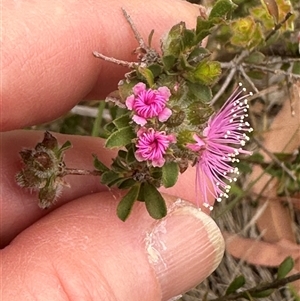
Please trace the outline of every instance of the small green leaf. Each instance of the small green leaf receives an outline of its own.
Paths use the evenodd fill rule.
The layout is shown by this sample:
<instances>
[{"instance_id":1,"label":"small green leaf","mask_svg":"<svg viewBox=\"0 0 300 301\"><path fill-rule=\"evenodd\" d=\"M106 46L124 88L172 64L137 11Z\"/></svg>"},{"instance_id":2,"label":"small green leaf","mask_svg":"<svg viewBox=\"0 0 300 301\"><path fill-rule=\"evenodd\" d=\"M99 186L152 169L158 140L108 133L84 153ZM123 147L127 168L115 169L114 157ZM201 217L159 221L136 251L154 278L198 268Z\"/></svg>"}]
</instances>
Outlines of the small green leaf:
<instances>
[{"instance_id":1,"label":"small green leaf","mask_svg":"<svg viewBox=\"0 0 300 301\"><path fill-rule=\"evenodd\" d=\"M181 50L181 46L182 34L186 29L186 26L184 22L180 22L171 28L171 29L167 35L162 41L162 45L163 57L167 56L172 55L177 58Z\"/></svg>"},{"instance_id":2,"label":"small green leaf","mask_svg":"<svg viewBox=\"0 0 300 301\"><path fill-rule=\"evenodd\" d=\"M252 71L248 71L247 74L249 77L255 79L260 80L264 79L265 75L263 71L262 71L250 70Z\"/></svg>"},{"instance_id":3,"label":"small green leaf","mask_svg":"<svg viewBox=\"0 0 300 301\"><path fill-rule=\"evenodd\" d=\"M127 162L125 162L119 157L117 157L113 159L113 163L112 163L111 167L115 172L119 172L122 173L127 170L128 170L126 163Z\"/></svg>"},{"instance_id":4,"label":"small green leaf","mask_svg":"<svg viewBox=\"0 0 300 301\"><path fill-rule=\"evenodd\" d=\"M128 189L134 186L137 182L131 178L127 179L123 179L125 180L118 182L117 187L120 189Z\"/></svg>"},{"instance_id":5,"label":"small green leaf","mask_svg":"<svg viewBox=\"0 0 300 301\"><path fill-rule=\"evenodd\" d=\"M127 153L126 160L127 164L129 165L136 162L136 160L134 152L134 147L130 147L132 148L129 148Z\"/></svg>"},{"instance_id":6,"label":"small green leaf","mask_svg":"<svg viewBox=\"0 0 300 301\"><path fill-rule=\"evenodd\" d=\"M166 123L168 127L176 127L183 123L185 119L186 115L184 111L178 106L173 106L172 109L172 114L170 118L168 119Z\"/></svg>"},{"instance_id":7,"label":"small green leaf","mask_svg":"<svg viewBox=\"0 0 300 301\"><path fill-rule=\"evenodd\" d=\"M228 295L235 292L240 288L245 285L246 281L244 276L243 275L239 275L241 276L236 277L230 284L227 289L225 295Z\"/></svg>"},{"instance_id":8,"label":"small green leaf","mask_svg":"<svg viewBox=\"0 0 300 301\"><path fill-rule=\"evenodd\" d=\"M277 279L282 279L286 277L288 273L292 270L294 266L294 262L293 258L289 256L279 265L277 275Z\"/></svg>"},{"instance_id":9,"label":"small green leaf","mask_svg":"<svg viewBox=\"0 0 300 301\"><path fill-rule=\"evenodd\" d=\"M209 16L209 20L211 20L214 18L221 18L226 19L227 14L237 7L236 3L235 5L231 0L218 0L213 7L211 11Z\"/></svg>"},{"instance_id":10,"label":"small green leaf","mask_svg":"<svg viewBox=\"0 0 300 301\"><path fill-rule=\"evenodd\" d=\"M101 183L105 185L111 186L116 181L120 178L119 174L118 174L115 172L110 170L105 172L104 172L102 176L101 177Z\"/></svg>"},{"instance_id":11,"label":"small green leaf","mask_svg":"<svg viewBox=\"0 0 300 301\"><path fill-rule=\"evenodd\" d=\"M213 114L213 110L211 106L200 101L196 101L190 105L187 110L189 123L190 122L193 125L200 125L206 122L211 115Z\"/></svg>"},{"instance_id":12,"label":"small green leaf","mask_svg":"<svg viewBox=\"0 0 300 301\"><path fill-rule=\"evenodd\" d=\"M153 74L150 69L143 67L139 66L138 71L145 79L150 87L152 87L154 84L154 78Z\"/></svg>"},{"instance_id":13,"label":"small green leaf","mask_svg":"<svg viewBox=\"0 0 300 301\"><path fill-rule=\"evenodd\" d=\"M134 203L137 199L139 193L140 187L140 185L136 185L132 187L127 194L123 197L118 205L117 210L117 214L119 218L123 221L125 221L128 217L132 209Z\"/></svg>"},{"instance_id":14,"label":"small green leaf","mask_svg":"<svg viewBox=\"0 0 300 301\"><path fill-rule=\"evenodd\" d=\"M178 164L174 162L167 162L169 163L165 163L162 168L162 180L163 186L167 188L170 187L174 186L176 183L178 178L179 170Z\"/></svg>"},{"instance_id":15,"label":"small green leaf","mask_svg":"<svg viewBox=\"0 0 300 301\"><path fill-rule=\"evenodd\" d=\"M161 74L162 72L162 66L158 64L151 64L153 65L149 65L148 68L152 73L154 78L155 78Z\"/></svg>"},{"instance_id":16,"label":"small green leaf","mask_svg":"<svg viewBox=\"0 0 300 301\"><path fill-rule=\"evenodd\" d=\"M195 32L191 30L185 29L183 32L183 36L181 41L182 45L181 50L191 49L195 44Z\"/></svg>"},{"instance_id":17,"label":"small green leaf","mask_svg":"<svg viewBox=\"0 0 300 301\"><path fill-rule=\"evenodd\" d=\"M245 60L246 63L253 64L259 64L263 63L265 59L265 55L263 53L256 51L257 52L252 52Z\"/></svg>"},{"instance_id":18,"label":"small green leaf","mask_svg":"<svg viewBox=\"0 0 300 301\"><path fill-rule=\"evenodd\" d=\"M144 192L143 187L145 183L142 183L140 188L138 197L137 198L138 201L143 202L145 201Z\"/></svg>"},{"instance_id":19,"label":"small green leaf","mask_svg":"<svg viewBox=\"0 0 300 301\"><path fill-rule=\"evenodd\" d=\"M230 27L232 34L231 38L230 40L233 45L240 47L251 49L263 42L264 38L264 35L261 28L261 25L257 22L255 20L252 16L248 16L246 17L237 19L232 22Z\"/></svg>"},{"instance_id":20,"label":"small green leaf","mask_svg":"<svg viewBox=\"0 0 300 301\"><path fill-rule=\"evenodd\" d=\"M59 159L63 153L63 152L72 147L72 145L70 141L66 141L59 149L57 153L56 154Z\"/></svg>"},{"instance_id":21,"label":"small green leaf","mask_svg":"<svg viewBox=\"0 0 300 301\"><path fill-rule=\"evenodd\" d=\"M106 142L105 146L108 148L121 147L131 143L132 139L136 137L136 136L131 126L127 126L116 131L109 136Z\"/></svg>"},{"instance_id":22,"label":"small green leaf","mask_svg":"<svg viewBox=\"0 0 300 301\"><path fill-rule=\"evenodd\" d=\"M206 103L209 103L212 98L212 92L210 88L210 87L207 86L199 83L195 83L187 82L187 86L189 87L189 92L190 92L195 95L197 99L202 101Z\"/></svg>"},{"instance_id":23,"label":"small green leaf","mask_svg":"<svg viewBox=\"0 0 300 301\"><path fill-rule=\"evenodd\" d=\"M171 54L163 56L163 58L162 58L164 66L166 70L169 70L174 67L175 61L176 61L176 57L174 55Z\"/></svg>"},{"instance_id":24,"label":"small green leaf","mask_svg":"<svg viewBox=\"0 0 300 301\"><path fill-rule=\"evenodd\" d=\"M93 155L94 160L93 163L94 167L98 170L103 173L110 170L109 169L109 168L104 165L97 157L94 153Z\"/></svg>"},{"instance_id":25,"label":"small green leaf","mask_svg":"<svg viewBox=\"0 0 300 301\"><path fill-rule=\"evenodd\" d=\"M167 215L167 210L165 202L163 198L160 193L155 186L149 183L144 183L143 187L143 197L144 197L147 210L151 217L155 219L160 219Z\"/></svg>"},{"instance_id":26,"label":"small green leaf","mask_svg":"<svg viewBox=\"0 0 300 301\"><path fill-rule=\"evenodd\" d=\"M193 82L198 82L205 85L210 85L217 81L221 73L221 66L219 62L215 61L209 61L205 62L200 62L196 67L194 71L190 72L189 71L188 78Z\"/></svg>"},{"instance_id":27,"label":"small green leaf","mask_svg":"<svg viewBox=\"0 0 300 301\"><path fill-rule=\"evenodd\" d=\"M195 62L196 63L197 63L211 55L211 52L207 49L203 47L197 47L189 54L188 61L191 65Z\"/></svg>"},{"instance_id":28,"label":"small green leaf","mask_svg":"<svg viewBox=\"0 0 300 301\"><path fill-rule=\"evenodd\" d=\"M215 26L215 22L212 20L205 20L200 15L197 19L196 32L196 40L198 43L202 41L204 38L210 34L210 30Z\"/></svg>"},{"instance_id":29,"label":"small green leaf","mask_svg":"<svg viewBox=\"0 0 300 301\"><path fill-rule=\"evenodd\" d=\"M104 130L108 133L110 134L115 131L116 127L116 125L112 122L110 122L104 125Z\"/></svg>"},{"instance_id":30,"label":"small green leaf","mask_svg":"<svg viewBox=\"0 0 300 301\"><path fill-rule=\"evenodd\" d=\"M119 130L120 129L126 127L128 127L129 121L130 123L130 118L128 114L124 114L126 115L121 115L121 116L113 120L113 122Z\"/></svg>"},{"instance_id":31,"label":"small green leaf","mask_svg":"<svg viewBox=\"0 0 300 301\"><path fill-rule=\"evenodd\" d=\"M124 160L122 161L126 161L127 151L123 150L119 150L118 153L118 157L120 157L120 158Z\"/></svg>"},{"instance_id":32,"label":"small green leaf","mask_svg":"<svg viewBox=\"0 0 300 301\"><path fill-rule=\"evenodd\" d=\"M269 290L265 290L260 292L255 292L251 293L251 296L255 298L265 298L271 295L274 291L273 289L267 289Z\"/></svg>"}]
</instances>

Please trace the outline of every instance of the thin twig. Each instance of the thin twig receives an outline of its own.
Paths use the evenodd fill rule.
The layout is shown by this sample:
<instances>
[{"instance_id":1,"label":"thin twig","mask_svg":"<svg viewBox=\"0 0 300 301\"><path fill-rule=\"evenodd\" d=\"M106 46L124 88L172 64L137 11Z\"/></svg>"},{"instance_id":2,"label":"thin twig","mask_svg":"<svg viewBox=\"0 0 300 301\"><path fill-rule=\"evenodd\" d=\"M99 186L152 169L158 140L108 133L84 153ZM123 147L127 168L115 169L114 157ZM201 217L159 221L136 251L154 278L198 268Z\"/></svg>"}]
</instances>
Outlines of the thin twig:
<instances>
[{"instance_id":1,"label":"thin twig","mask_svg":"<svg viewBox=\"0 0 300 301\"><path fill-rule=\"evenodd\" d=\"M256 93L251 96L250 96L247 98L250 103L253 100L268 94L276 91L279 89L278 86L279 85L273 85L268 87L267 88L262 90L257 93Z\"/></svg>"},{"instance_id":2,"label":"thin twig","mask_svg":"<svg viewBox=\"0 0 300 301\"><path fill-rule=\"evenodd\" d=\"M268 41L282 26L293 14L290 12L288 12L283 20L277 24L275 26L272 31L268 34L265 40L266 41Z\"/></svg>"},{"instance_id":3,"label":"thin twig","mask_svg":"<svg viewBox=\"0 0 300 301\"><path fill-rule=\"evenodd\" d=\"M215 95L211 101L211 105L215 104L215 103L225 91L226 89L229 85L237 70L237 68L238 64L250 53L246 50L245 50L235 59L229 64L228 64L226 68L230 69L231 68L230 72L227 77L219 91ZM225 66L224 64L223 66Z\"/></svg>"},{"instance_id":4,"label":"thin twig","mask_svg":"<svg viewBox=\"0 0 300 301\"><path fill-rule=\"evenodd\" d=\"M132 69L139 65L138 63L134 62L130 62L121 60L111 57L106 56L94 50L93 55L96 57L112 63L120 65Z\"/></svg>"},{"instance_id":5,"label":"thin twig","mask_svg":"<svg viewBox=\"0 0 300 301\"><path fill-rule=\"evenodd\" d=\"M238 65L238 70L240 71L243 76L247 81L250 84L251 88L256 92L254 93L259 93L259 91L256 87L252 80L250 78L246 73L242 65L240 65L239 67Z\"/></svg>"},{"instance_id":6,"label":"thin twig","mask_svg":"<svg viewBox=\"0 0 300 301\"><path fill-rule=\"evenodd\" d=\"M300 79L300 75L289 72L283 71L285 70L278 69L274 69L263 66L251 64L243 63L242 64L243 67L247 67L251 69L257 69L263 71L269 72L275 74L279 74L286 75L290 77L297 78L295 79Z\"/></svg>"},{"instance_id":7,"label":"thin twig","mask_svg":"<svg viewBox=\"0 0 300 301\"><path fill-rule=\"evenodd\" d=\"M63 176L70 175L84 175L101 176L102 174L103 173L97 170L88 170L78 169L66 168L65 167Z\"/></svg>"},{"instance_id":8,"label":"thin twig","mask_svg":"<svg viewBox=\"0 0 300 301\"><path fill-rule=\"evenodd\" d=\"M270 61L269 59L267 64L270 65L277 64L285 62L285 63L300 62L300 59L298 58L292 58L276 57L272 57Z\"/></svg>"},{"instance_id":9,"label":"thin twig","mask_svg":"<svg viewBox=\"0 0 300 301\"><path fill-rule=\"evenodd\" d=\"M300 273L297 273L282 279L278 279L273 281L272 283L262 284L244 291L238 293L234 293L214 299L208 300L211 301L218 301L235 300L246 295L250 295L251 296L253 294L262 292L267 290L274 289L284 286L289 283L293 282L300 279Z\"/></svg>"},{"instance_id":10,"label":"thin twig","mask_svg":"<svg viewBox=\"0 0 300 301\"><path fill-rule=\"evenodd\" d=\"M284 163L277 159L276 156L274 156L272 152L271 152L258 140L254 137L253 138L252 138L254 141L267 155L280 167L295 181L297 180L295 176L292 171L287 168Z\"/></svg>"},{"instance_id":11,"label":"thin twig","mask_svg":"<svg viewBox=\"0 0 300 301\"><path fill-rule=\"evenodd\" d=\"M226 79L220 89L215 95L211 101L211 105L214 105L215 103L225 91L226 89L229 85L236 72L236 67L232 66L232 68Z\"/></svg>"},{"instance_id":12,"label":"thin twig","mask_svg":"<svg viewBox=\"0 0 300 301\"><path fill-rule=\"evenodd\" d=\"M148 47L144 41L142 37L136 27L133 21L130 16L124 8L122 8L123 13L132 30L137 41L140 47L144 49L148 49Z\"/></svg>"}]
</instances>

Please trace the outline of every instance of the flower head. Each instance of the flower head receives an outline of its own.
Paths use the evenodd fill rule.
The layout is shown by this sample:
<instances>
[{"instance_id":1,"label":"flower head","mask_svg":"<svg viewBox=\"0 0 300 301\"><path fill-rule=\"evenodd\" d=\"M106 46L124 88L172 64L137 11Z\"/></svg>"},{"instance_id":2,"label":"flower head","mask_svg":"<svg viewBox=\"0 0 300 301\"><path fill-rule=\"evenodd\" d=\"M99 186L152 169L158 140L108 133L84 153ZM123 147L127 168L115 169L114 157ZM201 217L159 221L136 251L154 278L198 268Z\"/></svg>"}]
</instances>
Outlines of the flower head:
<instances>
[{"instance_id":1,"label":"flower head","mask_svg":"<svg viewBox=\"0 0 300 301\"><path fill-rule=\"evenodd\" d=\"M249 107L246 99L248 95L240 96L245 89L241 89L238 87L229 98L218 112L209 119L207 126L203 132L203 137L199 137L196 133L193 137L196 142L187 144L187 148L195 152L200 153L196 165L196 188L204 195L204 205L211 209L213 204L209 199L208 194L218 200L216 201L221 201L222 197L228 197L231 182L236 181L235 175L239 174L237 167L232 167L232 163L240 161L234 157L240 154L245 154L249 155L252 153L243 149L242 148L249 139L246 133L253 131L249 123L244 119L248 116L247 112ZM212 188L206 188L205 175L212 184Z\"/></svg>"},{"instance_id":2,"label":"flower head","mask_svg":"<svg viewBox=\"0 0 300 301\"><path fill-rule=\"evenodd\" d=\"M136 145L137 151L135 152L135 156L138 161L145 161L149 160L154 167L162 167L165 162L164 156L168 147L169 147L170 143L175 142L175 135L168 135L164 132L155 131L153 128L145 129L147 128L142 128L137 132L138 140Z\"/></svg>"},{"instance_id":3,"label":"flower head","mask_svg":"<svg viewBox=\"0 0 300 301\"><path fill-rule=\"evenodd\" d=\"M168 101L171 94L169 89L166 87L161 87L156 90L150 89L146 89L146 85L143 83L137 83L133 88L133 94L128 97L125 102L128 109L135 112L133 119L138 125L144 126L149 118L158 117L159 121L163 122L167 120L171 116L172 112L169 108L166 107L166 102Z\"/></svg>"}]
</instances>

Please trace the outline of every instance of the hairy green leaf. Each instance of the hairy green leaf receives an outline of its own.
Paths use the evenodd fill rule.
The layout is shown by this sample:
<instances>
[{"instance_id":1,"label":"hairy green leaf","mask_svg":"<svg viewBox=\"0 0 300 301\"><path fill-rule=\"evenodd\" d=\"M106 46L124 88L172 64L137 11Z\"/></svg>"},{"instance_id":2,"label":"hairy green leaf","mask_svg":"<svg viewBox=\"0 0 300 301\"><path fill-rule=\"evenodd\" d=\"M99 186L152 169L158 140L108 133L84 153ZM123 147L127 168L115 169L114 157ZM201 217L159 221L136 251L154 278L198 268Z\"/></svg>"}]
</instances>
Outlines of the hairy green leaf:
<instances>
[{"instance_id":1,"label":"hairy green leaf","mask_svg":"<svg viewBox=\"0 0 300 301\"><path fill-rule=\"evenodd\" d=\"M102 176L101 177L101 183L105 185L112 186L116 181L120 179L120 175L113 171L109 170L109 171L104 172Z\"/></svg>"},{"instance_id":2,"label":"hairy green leaf","mask_svg":"<svg viewBox=\"0 0 300 301\"><path fill-rule=\"evenodd\" d=\"M206 62L200 62L192 73L192 77L194 78L194 81L198 81L203 84L206 85L210 85L217 81L221 73L221 67L219 62L215 61L208 61Z\"/></svg>"},{"instance_id":3,"label":"hairy green leaf","mask_svg":"<svg viewBox=\"0 0 300 301\"><path fill-rule=\"evenodd\" d=\"M168 162L167 164L166 162L162 168L162 178L163 186L167 188L170 187L174 186L176 183L178 178L179 170L178 164L174 162Z\"/></svg>"},{"instance_id":4,"label":"hairy green leaf","mask_svg":"<svg viewBox=\"0 0 300 301\"><path fill-rule=\"evenodd\" d=\"M93 155L94 160L93 163L94 167L98 170L103 173L110 170L109 169L109 168L102 163L97 157L94 153Z\"/></svg>"},{"instance_id":5,"label":"hairy green leaf","mask_svg":"<svg viewBox=\"0 0 300 301\"><path fill-rule=\"evenodd\" d=\"M130 123L130 118L128 114L124 114L126 115L121 115L121 116L113 120L113 122L119 130L120 129L126 127L128 127L129 121Z\"/></svg>"},{"instance_id":6,"label":"hairy green leaf","mask_svg":"<svg viewBox=\"0 0 300 301\"><path fill-rule=\"evenodd\" d=\"M254 52L252 52L245 60L245 62L252 64L259 64L263 63L265 59L265 55L263 53L256 51Z\"/></svg>"},{"instance_id":7,"label":"hairy green leaf","mask_svg":"<svg viewBox=\"0 0 300 301\"><path fill-rule=\"evenodd\" d=\"M197 99L202 101L205 103L209 103L212 98L212 92L210 88L210 87L207 86L199 83L194 83L188 82L187 84L189 88L189 91L194 94L197 98Z\"/></svg>"},{"instance_id":8,"label":"hairy green leaf","mask_svg":"<svg viewBox=\"0 0 300 301\"><path fill-rule=\"evenodd\" d=\"M143 195L148 213L155 219L160 219L167 215L167 210L165 202L162 196L155 186L149 183L144 183L143 187Z\"/></svg>"},{"instance_id":9,"label":"hairy green leaf","mask_svg":"<svg viewBox=\"0 0 300 301\"><path fill-rule=\"evenodd\" d=\"M226 19L228 13L230 12L238 6L235 4L230 0L218 0L214 5L211 11L209 16L209 20L213 19L214 18L221 18Z\"/></svg>"},{"instance_id":10,"label":"hairy green leaf","mask_svg":"<svg viewBox=\"0 0 300 301\"><path fill-rule=\"evenodd\" d=\"M145 78L149 86L152 87L154 83L154 77L152 71L150 69L143 67L140 66L138 69L139 73Z\"/></svg>"},{"instance_id":11,"label":"hairy green leaf","mask_svg":"<svg viewBox=\"0 0 300 301\"><path fill-rule=\"evenodd\" d=\"M137 199L139 193L140 185L136 185L132 187L127 194L123 197L118 205L117 210L117 214L119 218L123 221L125 221L128 217L132 209L134 203Z\"/></svg>"},{"instance_id":12,"label":"hairy green leaf","mask_svg":"<svg viewBox=\"0 0 300 301\"><path fill-rule=\"evenodd\" d=\"M122 128L112 133L108 138L105 145L108 148L121 147L131 143L132 139L135 138L135 134L133 131L131 126L127 126L127 127Z\"/></svg>"}]
</instances>

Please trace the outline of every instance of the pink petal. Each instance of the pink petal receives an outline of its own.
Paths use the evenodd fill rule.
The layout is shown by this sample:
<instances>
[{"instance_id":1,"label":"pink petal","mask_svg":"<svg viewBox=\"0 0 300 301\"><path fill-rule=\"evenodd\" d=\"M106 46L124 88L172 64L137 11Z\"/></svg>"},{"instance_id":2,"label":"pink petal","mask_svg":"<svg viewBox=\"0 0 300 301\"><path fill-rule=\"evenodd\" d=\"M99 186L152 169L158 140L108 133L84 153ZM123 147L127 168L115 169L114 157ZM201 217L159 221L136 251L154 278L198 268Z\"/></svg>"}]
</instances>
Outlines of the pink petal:
<instances>
[{"instance_id":1,"label":"pink petal","mask_svg":"<svg viewBox=\"0 0 300 301\"><path fill-rule=\"evenodd\" d=\"M196 144L191 143L187 143L186 146L187 148L195 152L197 152L201 150L201 147Z\"/></svg>"},{"instance_id":2,"label":"pink petal","mask_svg":"<svg viewBox=\"0 0 300 301\"><path fill-rule=\"evenodd\" d=\"M139 125L143 126L147 123L146 119L137 115L133 115L132 120Z\"/></svg>"},{"instance_id":3,"label":"pink petal","mask_svg":"<svg viewBox=\"0 0 300 301\"><path fill-rule=\"evenodd\" d=\"M135 98L134 95L130 95L129 98L128 96L125 103L128 109L131 110L133 109L133 106Z\"/></svg>"},{"instance_id":4,"label":"pink petal","mask_svg":"<svg viewBox=\"0 0 300 301\"><path fill-rule=\"evenodd\" d=\"M143 127L141 127L137 132L137 137L139 137L146 132L147 132L147 128Z\"/></svg>"},{"instance_id":5,"label":"pink petal","mask_svg":"<svg viewBox=\"0 0 300 301\"><path fill-rule=\"evenodd\" d=\"M162 167L164 165L165 161L166 160L162 157L163 158L160 158L152 160L152 166L155 167Z\"/></svg>"},{"instance_id":6,"label":"pink petal","mask_svg":"<svg viewBox=\"0 0 300 301\"><path fill-rule=\"evenodd\" d=\"M165 98L165 100L168 100L171 95L170 90L166 87L159 87L157 91L158 91L161 96Z\"/></svg>"},{"instance_id":7,"label":"pink petal","mask_svg":"<svg viewBox=\"0 0 300 301\"><path fill-rule=\"evenodd\" d=\"M205 143L198 135L194 134L193 137L193 138L197 143L197 145L201 147L205 145Z\"/></svg>"},{"instance_id":8,"label":"pink petal","mask_svg":"<svg viewBox=\"0 0 300 301\"><path fill-rule=\"evenodd\" d=\"M203 134L206 138L208 135L210 130L210 126L209 125L203 130ZM209 121L210 123L211 118Z\"/></svg>"},{"instance_id":9,"label":"pink petal","mask_svg":"<svg viewBox=\"0 0 300 301\"><path fill-rule=\"evenodd\" d=\"M159 113L158 118L160 122L163 122L169 119L169 118L172 114L172 112L169 108L165 108Z\"/></svg>"},{"instance_id":10,"label":"pink petal","mask_svg":"<svg viewBox=\"0 0 300 301\"><path fill-rule=\"evenodd\" d=\"M186 147L195 152L197 152L201 150L205 146L205 142L197 135L195 134L194 133L193 138L196 142L197 143L187 143Z\"/></svg>"},{"instance_id":11,"label":"pink petal","mask_svg":"<svg viewBox=\"0 0 300 301\"><path fill-rule=\"evenodd\" d=\"M141 82L137 84L133 87L133 91L135 95L137 95L142 92L146 90L146 85L143 83Z\"/></svg>"},{"instance_id":12,"label":"pink petal","mask_svg":"<svg viewBox=\"0 0 300 301\"><path fill-rule=\"evenodd\" d=\"M139 163L140 162L145 161L144 157L137 151L135 153L135 157Z\"/></svg>"}]
</instances>

